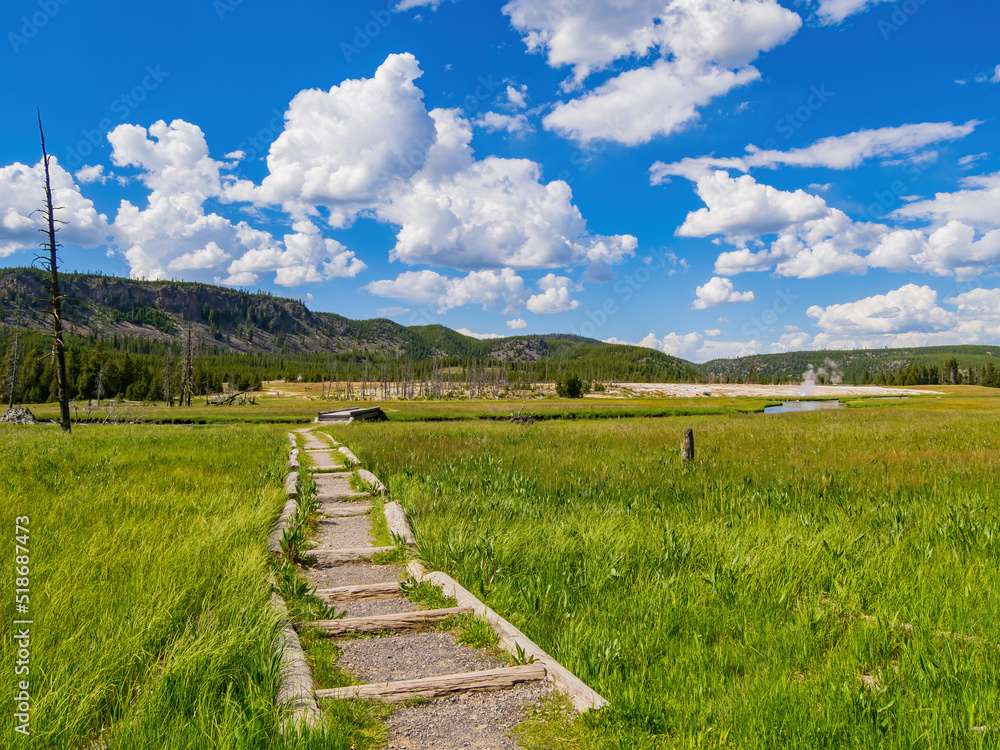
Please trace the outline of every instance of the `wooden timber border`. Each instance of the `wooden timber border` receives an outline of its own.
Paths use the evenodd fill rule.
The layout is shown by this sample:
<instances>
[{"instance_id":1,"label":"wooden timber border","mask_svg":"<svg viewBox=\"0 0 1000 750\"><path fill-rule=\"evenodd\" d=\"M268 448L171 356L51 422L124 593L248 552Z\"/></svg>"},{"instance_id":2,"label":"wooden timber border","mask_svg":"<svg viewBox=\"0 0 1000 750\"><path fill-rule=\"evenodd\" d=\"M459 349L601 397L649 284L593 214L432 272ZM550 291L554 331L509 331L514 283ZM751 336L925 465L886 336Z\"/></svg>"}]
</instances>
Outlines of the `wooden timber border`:
<instances>
[{"instance_id":1,"label":"wooden timber border","mask_svg":"<svg viewBox=\"0 0 1000 750\"><path fill-rule=\"evenodd\" d=\"M414 698L434 698L458 693L501 689L522 683L544 679L569 698L575 711L600 710L609 703L524 634L445 573L438 571L428 572L418 561L407 564L407 571L418 581L427 581L439 586L444 594L456 600L456 608L309 623L334 636L349 633L375 633L387 630L402 632L422 628L453 615L467 613L482 617L498 635L500 647L515 657L532 659L529 664L483 672L316 691L295 629L287 620L276 644L282 648L282 679L277 705L291 713L288 723L297 726L323 721L315 698L371 698L384 701L402 701ZM347 586L315 591L316 595L331 602L399 596L400 586L397 582L363 586ZM285 527L297 509L298 471L291 471L285 481L289 499L269 539L268 550L280 555L280 539ZM386 502L383 508L389 530L397 540L415 547L416 539L403 508L396 502ZM304 553L325 563L345 562L366 558L395 547L335 550L316 549ZM359 469L358 473L378 494L388 494L385 485L370 471ZM362 463L348 448L341 446L327 433L322 433L352 465L358 466ZM295 435L289 434L292 445L289 467L298 470ZM284 604L278 596L276 607L284 612Z\"/></svg>"}]
</instances>

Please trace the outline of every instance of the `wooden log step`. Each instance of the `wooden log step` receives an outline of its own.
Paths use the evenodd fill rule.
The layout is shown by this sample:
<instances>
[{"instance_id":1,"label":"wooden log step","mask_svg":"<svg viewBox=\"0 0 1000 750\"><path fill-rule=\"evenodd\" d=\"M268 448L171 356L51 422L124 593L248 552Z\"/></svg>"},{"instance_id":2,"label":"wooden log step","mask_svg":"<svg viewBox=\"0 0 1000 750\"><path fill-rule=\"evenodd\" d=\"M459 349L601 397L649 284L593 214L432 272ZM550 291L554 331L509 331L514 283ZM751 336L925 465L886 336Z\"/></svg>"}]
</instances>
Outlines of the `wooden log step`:
<instances>
[{"instance_id":1,"label":"wooden log step","mask_svg":"<svg viewBox=\"0 0 1000 750\"><path fill-rule=\"evenodd\" d=\"M546 668L549 680L569 697L577 711L598 710L608 705L608 701L598 694L531 640L522 632L483 603L451 577L441 572L427 573L419 562L411 561L406 568L418 581L425 580L439 586L444 594L455 598L459 607L466 607L487 621L500 638L499 646L512 654L517 654L519 650Z\"/></svg>"},{"instance_id":2,"label":"wooden log step","mask_svg":"<svg viewBox=\"0 0 1000 750\"><path fill-rule=\"evenodd\" d=\"M393 682L351 686L333 689L319 690L314 693L318 699L375 699L387 702L399 702L417 698L431 699L461 693L493 691L511 688L519 684L544 680L546 675L545 668L537 664L527 665L436 677Z\"/></svg>"},{"instance_id":3,"label":"wooden log step","mask_svg":"<svg viewBox=\"0 0 1000 750\"><path fill-rule=\"evenodd\" d=\"M319 563L327 564L346 563L366 559L370 559L376 554L382 552L390 552L396 549L395 547L371 547L367 548L341 549L329 549L319 548L307 550L303 553L303 557L314 558Z\"/></svg>"},{"instance_id":4,"label":"wooden log step","mask_svg":"<svg viewBox=\"0 0 1000 750\"><path fill-rule=\"evenodd\" d=\"M371 503L362 501L356 502L336 502L332 501L321 504L321 511L326 515L330 517L347 517L365 515L371 508Z\"/></svg>"},{"instance_id":5,"label":"wooden log step","mask_svg":"<svg viewBox=\"0 0 1000 750\"><path fill-rule=\"evenodd\" d=\"M323 589L317 589L313 594L318 597L333 602L355 601L360 600L396 598L400 596L402 591L399 582L382 583L347 586Z\"/></svg>"},{"instance_id":6,"label":"wooden log step","mask_svg":"<svg viewBox=\"0 0 1000 750\"><path fill-rule=\"evenodd\" d=\"M399 613L366 617L313 621L305 625L317 628L332 636L356 633L377 633L383 631L407 632L421 629L426 626L439 623L451 616L472 612L467 606L442 609Z\"/></svg>"}]
</instances>

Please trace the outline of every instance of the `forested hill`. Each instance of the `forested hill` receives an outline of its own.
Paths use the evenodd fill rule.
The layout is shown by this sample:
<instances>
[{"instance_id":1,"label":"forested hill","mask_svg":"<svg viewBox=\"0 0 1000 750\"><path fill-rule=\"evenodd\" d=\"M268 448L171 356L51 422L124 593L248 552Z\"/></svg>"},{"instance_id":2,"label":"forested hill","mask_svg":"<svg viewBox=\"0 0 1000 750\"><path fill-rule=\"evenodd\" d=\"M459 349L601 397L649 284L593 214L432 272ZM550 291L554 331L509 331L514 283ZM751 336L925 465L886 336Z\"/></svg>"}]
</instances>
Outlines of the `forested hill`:
<instances>
[{"instance_id":1,"label":"forested hill","mask_svg":"<svg viewBox=\"0 0 1000 750\"><path fill-rule=\"evenodd\" d=\"M953 346L919 347L886 349L811 351L756 355L730 359L719 359L695 366L706 380L737 382L801 381L804 373L811 367L818 373L823 370L819 380L865 383L878 381L887 377L894 383L899 375L913 373L912 383L903 382L899 384L921 384L941 382L939 371L954 359L959 370L967 373L971 370L981 371L989 365L1000 366L1000 346L957 345Z\"/></svg>"},{"instance_id":2,"label":"forested hill","mask_svg":"<svg viewBox=\"0 0 1000 750\"><path fill-rule=\"evenodd\" d=\"M570 335L522 336L490 340L474 339L442 326L405 327L387 319L355 321L333 313L314 312L296 300L197 283L162 281L141 281L98 275L62 274L62 290L69 299L64 308L71 340L71 354L86 382L84 360L94 367L103 358L115 359L120 353L139 358L152 375L166 358L179 356L190 331L202 369L209 381L240 382L301 376L309 381L330 378L334 369L361 377L364 367L371 368L369 374L406 367L415 375L428 367L504 366L537 380L552 380L572 373L589 380L625 380L649 382L689 382L699 375L688 362L642 347L614 345ZM45 331L48 323L41 300L46 296L42 273L34 269L0 269L0 357L4 354L15 330ZM28 337L40 352L46 346L38 334ZM38 371L37 380L44 383L48 375ZM91 351L99 346L100 356Z\"/></svg>"}]
</instances>

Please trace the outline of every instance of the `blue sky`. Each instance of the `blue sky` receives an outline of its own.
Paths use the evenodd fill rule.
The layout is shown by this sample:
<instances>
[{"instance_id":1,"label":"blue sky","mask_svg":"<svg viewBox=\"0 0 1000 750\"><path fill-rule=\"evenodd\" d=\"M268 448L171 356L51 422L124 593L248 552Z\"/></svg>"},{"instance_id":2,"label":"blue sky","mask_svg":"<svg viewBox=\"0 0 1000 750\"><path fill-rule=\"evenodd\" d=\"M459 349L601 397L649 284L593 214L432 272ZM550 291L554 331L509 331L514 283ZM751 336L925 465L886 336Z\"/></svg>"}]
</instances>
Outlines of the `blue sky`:
<instances>
[{"instance_id":1,"label":"blue sky","mask_svg":"<svg viewBox=\"0 0 1000 750\"><path fill-rule=\"evenodd\" d=\"M436 323L481 335L565 332L650 346L694 361L769 351L963 343L1000 344L1000 167L996 121L1000 99L1000 53L994 40L1000 7L986 0L517 0L504 4L463 0L268 4L253 0L181 0L159 5L55 0L9 0L0 11L3 117L0 123L0 265L28 265L33 257L41 186L35 108L42 110L63 220L63 268L139 277L199 280L301 298L312 308L357 318L388 317L406 325Z\"/></svg>"}]
</instances>

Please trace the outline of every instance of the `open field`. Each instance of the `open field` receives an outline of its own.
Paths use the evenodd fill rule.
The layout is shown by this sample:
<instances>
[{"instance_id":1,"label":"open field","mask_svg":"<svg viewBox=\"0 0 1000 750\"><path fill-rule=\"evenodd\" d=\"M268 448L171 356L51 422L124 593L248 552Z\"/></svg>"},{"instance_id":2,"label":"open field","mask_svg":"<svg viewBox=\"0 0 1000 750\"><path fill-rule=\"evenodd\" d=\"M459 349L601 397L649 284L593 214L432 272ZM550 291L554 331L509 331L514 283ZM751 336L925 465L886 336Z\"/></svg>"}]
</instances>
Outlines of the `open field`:
<instances>
[{"instance_id":1,"label":"open field","mask_svg":"<svg viewBox=\"0 0 1000 750\"><path fill-rule=\"evenodd\" d=\"M385 423L332 429L386 482L411 515L426 564L449 571L613 703L601 715L548 732L540 722L532 730L538 747L663 748L667 747L830 748L996 747L1000 730L1000 513L1000 441L997 437L1000 402L956 391L955 398L916 400L820 414L693 416L681 420L559 421L520 426L500 423ZM682 427L695 429L697 457L694 467L680 467L677 448Z\"/></svg>"},{"instance_id":2,"label":"open field","mask_svg":"<svg viewBox=\"0 0 1000 750\"><path fill-rule=\"evenodd\" d=\"M274 703L278 663L271 649L277 621L271 613L265 540L286 498L282 488L288 441L280 429L248 426L193 429L170 427L80 428L71 437L45 427L0 429L4 460L0 476L0 504L6 537L4 570L13 568L15 517L30 516L31 737L18 747L134 750L138 748L350 748L350 722L342 722L344 732L325 743L307 740L282 742ZM0 684L0 699L6 708L0 719L0 732L7 742L13 735L14 680L14 593L11 587L3 595L0 655L8 675Z\"/></svg>"},{"instance_id":3,"label":"open field","mask_svg":"<svg viewBox=\"0 0 1000 750\"><path fill-rule=\"evenodd\" d=\"M582 399L537 398L519 399L400 400L355 402L321 398L319 384L268 384L258 397L256 405L232 406L215 406L196 400L191 407L169 407L163 402L129 403L124 411L126 418L169 424L238 424L255 423L306 424L311 422L319 411L382 404L391 421L497 418L522 408L543 417L586 418L655 417L762 412L765 407L800 397L796 387L785 386L638 384L629 398L592 395ZM855 404L865 403L865 399L909 394L913 399L945 401L952 407L951 400L967 398L1000 400L1000 390L975 386L935 386L933 395L928 395L920 388L885 389L877 387L823 386L810 398L839 398ZM39 419L58 419L58 404L27 405ZM92 413L97 421L107 415L107 408L103 406ZM654 389L643 396L641 388ZM868 405L884 403L872 400ZM82 408L75 413L82 417Z\"/></svg>"},{"instance_id":4,"label":"open field","mask_svg":"<svg viewBox=\"0 0 1000 750\"><path fill-rule=\"evenodd\" d=\"M614 395L619 392L634 396L695 398L700 397L756 397L790 399L805 397L828 398L863 397L893 397L915 395L941 395L942 391L934 390L929 386L921 388L891 388L875 386L829 385L813 385L807 388L799 385L708 384L666 384L644 383L622 383L614 386L608 395Z\"/></svg>"}]
</instances>

